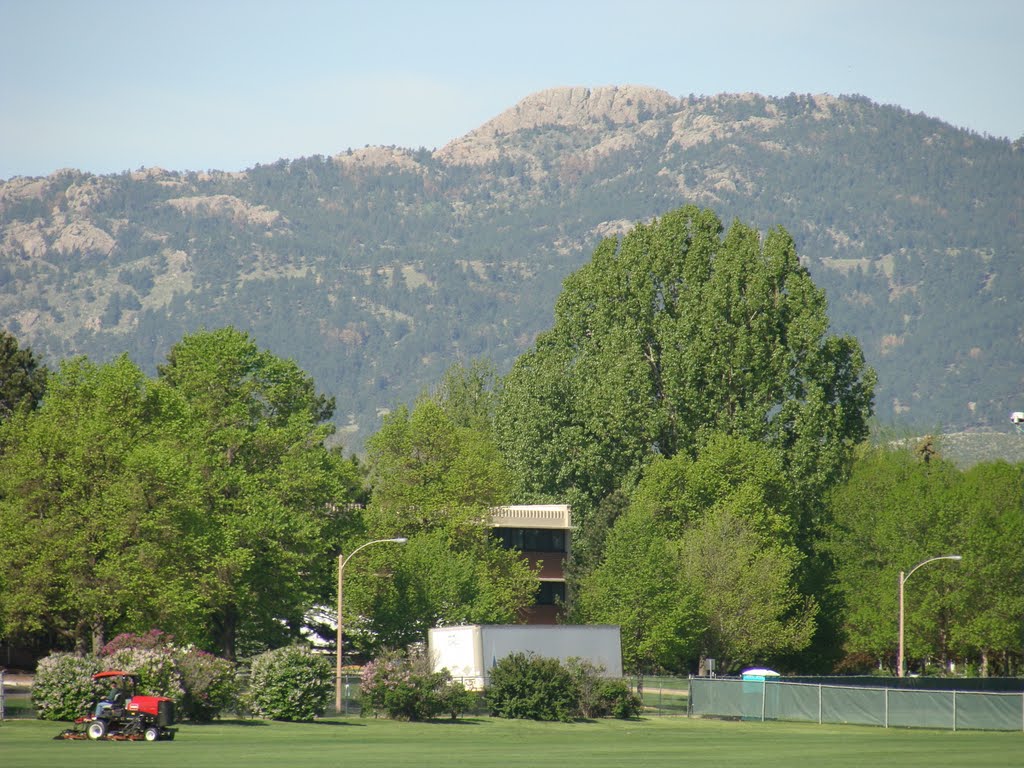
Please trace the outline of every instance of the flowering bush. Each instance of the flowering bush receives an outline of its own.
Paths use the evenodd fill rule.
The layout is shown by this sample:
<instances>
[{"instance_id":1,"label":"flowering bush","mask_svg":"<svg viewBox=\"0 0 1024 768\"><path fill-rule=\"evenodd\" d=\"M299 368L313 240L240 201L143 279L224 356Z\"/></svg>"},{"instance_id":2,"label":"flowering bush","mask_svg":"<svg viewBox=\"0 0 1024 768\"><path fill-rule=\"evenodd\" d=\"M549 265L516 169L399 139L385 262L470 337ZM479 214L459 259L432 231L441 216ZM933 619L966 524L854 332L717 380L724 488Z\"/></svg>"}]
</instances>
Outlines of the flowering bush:
<instances>
[{"instance_id":1,"label":"flowering bush","mask_svg":"<svg viewBox=\"0 0 1024 768\"><path fill-rule=\"evenodd\" d=\"M389 718L415 721L430 719L442 713L448 713L453 720L471 706L474 697L461 684L453 681L448 671L433 672L426 657L421 655L409 656L399 653L392 653L380 657L363 668L360 687L365 708L377 713L384 712Z\"/></svg>"},{"instance_id":2,"label":"flowering bush","mask_svg":"<svg viewBox=\"0 0 1024 768\"><path fill-rule=\"evenodd\" d=\"M327 707L333 687L333 671L330 664L324 657L315 655L307 649L299 646L291 646L266 652L252 660L247 703L255 713L277 720L309 721L323 714Z\"/></svg>"},{"instance_id":3,"label":"flowering bush","mask_svg":"<svg viewBox=\"0 0 1024 768\"><path fill-rule=\"evenodd\" d=\"M39 718L49 720L71 720L89 713L94 702L98 699L102 689L90 678L98 669L98 660L93 656L82 657L67 653L56 653L42 659L38 665L32 689L32 699Z\"/></svg>"},{"instance_id":4,"label":"flowering bush","mask_svg":"<svg viewBox=\"0 0 1024 768\"><path fill-rule=\"evenodd\" d=\"M176 702L179 718L205 723L218 716L222 710L237 706L237 683L234 664L191 646L179 647L174 645L174 636L155 628L144 634L126 633L119 635L103 647L99 655L108 657L108 665L143 674L142 685L148 692L167 696ZM152 654L168 654L173 670L167 669L167 659ZM146 666L148 674L136 669L140 663ZM143 656L139 652L153 652Z\"/></svg>"},{"instance_id":5,"label":"flowering bush","mask_svg":"<svg viewBox=\"0 0 1024 768\"><path fill-rule=\"evenodd\" d=\"M157 629L153 629L142 635L131 633L123 633L118 635L104 646L99 653L99 657L108 657L123 649L129 648L133 649L152 650L169 649L173 647L174 636Z\"/></svg>"},{"instance_id":6,"label":"flowering bush","mask_svg":"<svg viewBox=\"0 0 1024 768\"><path fill-rule=\"evenodd\" d=\"M185 695L181 710L181 717L198 722L207 722L218 716L222 710L231 708L237 704L238 686L234 666L231 662L193 648L175 649L174 657L184 685Z\"/></svg>"},{"instance_id":7,"label":"flowering bush","mask_svg":"<svg viewBox=\"0 0 1024 768\"><path fill-rule=\"evenodd\" d=\"M185 691L182 675L177 666L174 654L170 649L144 649L125 647L106 658L106 662L109 669L117 669L140 676L137 693L146 695L165 696L175 701L176 708L180 707L185 697Z\"/></svg>"},{"instance_id":8,"label":"flowering bush","mask_svg":"<svg viewBox=\"0 0 1024 768\"><path fill-rule=\"evenodd\" d=\"M192 647L174 647L173 636L154 629L144 635L122 634L103 647L99 657L79 657L64 653L56 653L40 661L33 692L40 718L71 719L89 713L92 704L109 691L109 684L93 682L91 675L100 670L117 669L140 676L138 694L167 696L175 702L179 719L210 721L223 710L237 705L237 685L234 664Z\"/></svg>"}]
</instances>

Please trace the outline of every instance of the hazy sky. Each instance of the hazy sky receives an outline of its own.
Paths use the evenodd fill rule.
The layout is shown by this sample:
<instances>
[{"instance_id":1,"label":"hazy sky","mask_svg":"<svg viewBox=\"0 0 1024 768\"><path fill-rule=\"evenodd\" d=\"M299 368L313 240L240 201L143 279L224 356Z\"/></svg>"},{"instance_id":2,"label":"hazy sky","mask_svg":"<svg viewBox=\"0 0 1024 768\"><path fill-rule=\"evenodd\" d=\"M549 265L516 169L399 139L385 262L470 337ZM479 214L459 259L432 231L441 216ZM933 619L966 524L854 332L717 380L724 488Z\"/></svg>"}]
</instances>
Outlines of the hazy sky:
<instances>
[{"instance_id":1,"label":"hazy sky","mask_svg":"<svg viewBox=\"0 0 1024 768\"><path fill-rule=\"evenodd\" d=\"M239 170L260 163L376 144L434 148L470 131L533 92L557 86L646 85L680 96L729 92L858 94L987 134L1014 139L1024 136L1024 3L1019 0L706 0L702 2L642 0L398 1L277 2L210 0L0 0L0 180L16 175L44 175L65 166L104 174L152 165L178 170Z\"/></svg>"}]
</instances>

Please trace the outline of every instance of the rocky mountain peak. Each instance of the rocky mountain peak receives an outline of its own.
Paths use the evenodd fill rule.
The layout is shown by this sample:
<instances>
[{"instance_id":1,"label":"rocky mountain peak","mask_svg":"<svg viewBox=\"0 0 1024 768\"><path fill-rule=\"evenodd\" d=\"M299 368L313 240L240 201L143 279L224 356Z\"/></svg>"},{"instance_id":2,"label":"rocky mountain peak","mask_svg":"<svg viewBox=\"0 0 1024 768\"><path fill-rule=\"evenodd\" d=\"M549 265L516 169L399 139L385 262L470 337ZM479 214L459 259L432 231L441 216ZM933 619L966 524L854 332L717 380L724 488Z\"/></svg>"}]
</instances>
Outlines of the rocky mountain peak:
<instances>
[{"instance_id":1,"label":"rocky mountain peak","mask_svg":"<svg viewBox=\"0 0 1024 768\"><path fill-rule=\"evenodd\" d=\"M627 85L591 88L581 87L564 87L545 90L531 95L470 133L451 142L436 153L437 157L447 162L473 164L495 159L497 147L503 138L527 130L549 127L561 127L584 132L632 127L653 118L679 110L680 101L665 91L643 86Z\"/></svg>"},{"instance_id":2,"label":"rocky mountain peak","mask_svg":"<svg viewBox=\"0 0 1024 768\"><path fill-rule=\"evenodd\" d=\"M472 134L506 134L528 129L552 125L584 129L593 124L635 125L643 120L679 109L679 100L664 91L642 86L628 85L591 88L579 87L568 87L549 89L530 95L511 108L486 123Z\"/></svg>"}]
</instances>

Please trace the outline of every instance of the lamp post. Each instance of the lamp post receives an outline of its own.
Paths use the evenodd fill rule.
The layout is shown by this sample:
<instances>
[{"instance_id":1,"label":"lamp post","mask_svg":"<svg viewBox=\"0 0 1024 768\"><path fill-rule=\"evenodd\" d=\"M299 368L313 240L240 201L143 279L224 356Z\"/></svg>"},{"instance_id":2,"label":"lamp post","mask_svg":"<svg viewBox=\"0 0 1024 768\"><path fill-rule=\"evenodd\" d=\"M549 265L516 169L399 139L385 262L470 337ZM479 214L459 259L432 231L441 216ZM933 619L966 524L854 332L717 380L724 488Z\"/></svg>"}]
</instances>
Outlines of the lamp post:
<instances>
[{"instance_id":1,"label":"lamp post","mask_svg":"<svg viewBox=\"0 0 1024 768\"><path fill-rule=\"evenodd\" d=\"M897 673L900 678L904 677L904 587L905 583L914 572L919 568L929 563L940 560L952 560L959 561L963 558L959 555L946 555L929 558L917 564L908 572L900 571L899 576L899 628L898 651L898 666Z\"/></svg>"},{"instance_id":2,"label":"lamp post","mask_svg":"<svg viewBox=\"0 0 1024 768\"><path fill-rule=\"evenodd\" d=\"M340 712L342 707L343 625L342 611L343 605L343 574L345 565L358 552L368 546L381 543L394 543L403 544L407 542L407 538L403 537L373 540L360 545L345 557L341 551L338 555L337 576L337 627L336 642L337 646L336 661L335 712Z\"/></svg>"}]
</instances>

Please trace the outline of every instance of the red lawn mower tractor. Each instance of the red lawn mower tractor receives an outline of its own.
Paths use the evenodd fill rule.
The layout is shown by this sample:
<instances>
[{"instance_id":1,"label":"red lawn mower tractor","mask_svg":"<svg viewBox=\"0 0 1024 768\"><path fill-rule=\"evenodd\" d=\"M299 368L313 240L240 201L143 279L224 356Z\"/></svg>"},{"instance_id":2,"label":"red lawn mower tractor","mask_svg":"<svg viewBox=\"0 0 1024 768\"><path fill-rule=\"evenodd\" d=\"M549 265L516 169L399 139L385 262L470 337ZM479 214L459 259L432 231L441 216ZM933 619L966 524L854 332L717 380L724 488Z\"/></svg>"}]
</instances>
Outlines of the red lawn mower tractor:
<instances>
[{"instance_id":1,"label":"red lawn mower tractor","mask_svg":"<svg viewBox=\"0 0 1024 768\"><path fill-rule=\"evenodd\" d=\"M174 738L175 729L170 727L174 722L174 702L168 697L137 695L135 691L139 683L139 676L118 670L109 670L93 674L93 680L111 683L112 688L108 696L97 703L92 714L76 719L77 729L65 731L59 738L78 738L124 740L143 740L147 741L170 740Z\"/></svg>"}]
</instances>

